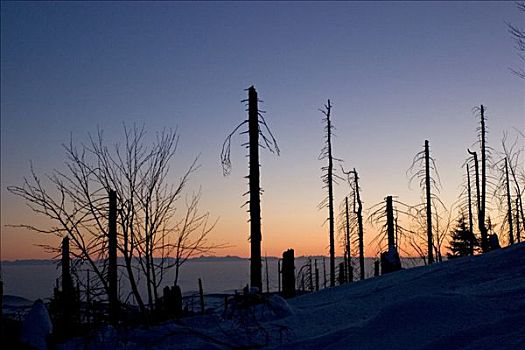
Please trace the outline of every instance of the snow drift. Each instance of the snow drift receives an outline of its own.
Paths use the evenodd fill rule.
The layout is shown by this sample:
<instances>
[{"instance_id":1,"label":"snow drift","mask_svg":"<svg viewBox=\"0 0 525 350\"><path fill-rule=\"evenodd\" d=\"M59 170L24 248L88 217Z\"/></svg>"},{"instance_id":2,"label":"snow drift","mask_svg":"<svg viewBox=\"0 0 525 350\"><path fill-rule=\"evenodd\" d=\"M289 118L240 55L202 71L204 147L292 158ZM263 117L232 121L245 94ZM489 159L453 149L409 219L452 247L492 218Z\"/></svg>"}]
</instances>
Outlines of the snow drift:
<instances>
[{"instance_id":1,"label":"snow drift","mask_svg":"<svg viewBox=\"0 0 525 350\"><path fill-rule=\"evenodd\" d=\"M154 349L220 349L243 348L308 349L501 349L525 349L525 244L518 244L511 247L494 251L484 255L457 259L424 267L414 268L302 296L287 301L279 300L277 309L285 312L275 312L272 317L268 317L268 310L259 313L260 306L235 318L224 319L219 315L209 315L185 319L178 323L172 322L146 330L112 332L110 337L91 338L88 348L137 349L146 347ZM63 348L74 347L75 342L71 342Z\"/></svg>"}]
</instances>

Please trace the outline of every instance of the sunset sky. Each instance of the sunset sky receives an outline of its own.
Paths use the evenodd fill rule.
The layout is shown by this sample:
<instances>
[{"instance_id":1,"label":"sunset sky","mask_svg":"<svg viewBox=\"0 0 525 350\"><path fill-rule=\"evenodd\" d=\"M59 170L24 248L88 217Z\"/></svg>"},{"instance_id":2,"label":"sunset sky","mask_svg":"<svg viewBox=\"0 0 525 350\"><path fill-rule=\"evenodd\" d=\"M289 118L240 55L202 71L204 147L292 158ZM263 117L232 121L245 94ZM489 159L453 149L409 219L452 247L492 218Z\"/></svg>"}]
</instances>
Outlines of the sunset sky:
<instances>
[{"instance_id":1,"label":"sunset sky","mask_svg":"<svg viewBox=\"0 0 525 350\"><path fill-rule=\"evenodd\" d=\"M512 74L508 68L522 65L505 23L523 24L523 16L512 2L176 2L117 2L113 3L51 2L1 2L1 204L2 260L51 257L36 245L51 242L49 237L7 226L20 223L47 224L26 207L23 201L7 191L7 186L18 185L30 174L30 161L39 174L64 168L65 155L61 145L72 137L81 144L99 125L112 143L122 139L122 125L145 124L150 136L163 128L179 128L180 144L172 166L174 182L199 154L200 169L191 179L187 193L202 188L201 208L219 220L211 240L231 246L215 254L249 256L247 212L241 207L247 187L247 160L242 145L247 135L235 136L232 145L232 173L223 177L219 154L224 139L246 116L242 102L250 85L254 85L263 101L261 107L282 151L279 157L262 150L261 162L263 254L280 255L286 248L295 248L297 255L328 254L328 226L323 224L328 212L316 208L325 195L320 177L324 162L317 160L323 144L323 123L319 110L329 97L333 104L333 123L336 128L334 155L343 159L345 168L359 170L365 209L383 200L386 195L394 195L407 204L416 204L422 195L415 182L409 189L406 171L427 138L442 180L441 199L449 206L460 193L466 149L475 143L477 120L471 109L483 103L487 107L488 143L498 151L504 130L516 135L514 128L525 130L525 81ZM337 204L343 199L349 187L341 182L335 189ZM378 232L367 226L365 244ZM371 246L366 252L371 256L377 251Z\"/></svg>"}]
</instances>

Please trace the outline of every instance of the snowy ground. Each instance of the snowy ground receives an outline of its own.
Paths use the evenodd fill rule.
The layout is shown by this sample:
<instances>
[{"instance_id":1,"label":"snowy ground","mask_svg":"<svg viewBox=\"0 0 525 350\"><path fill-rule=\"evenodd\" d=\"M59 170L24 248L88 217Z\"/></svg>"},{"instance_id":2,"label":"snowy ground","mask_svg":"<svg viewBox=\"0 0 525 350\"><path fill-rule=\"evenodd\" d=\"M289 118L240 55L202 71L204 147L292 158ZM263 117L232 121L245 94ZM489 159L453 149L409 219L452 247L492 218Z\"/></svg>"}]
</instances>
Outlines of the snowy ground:
<instances>
[{"instance_id":1,"label":"snowy ground","mask_svg":"<svg viewBox=\"0 0 525 350\"><path fill-rule=\"evenodd\" d=\"M525 243L479 256L453 260L426 267L414 268L371 279L302 296L286 302L277 297L255 309L237 311L233 318L226 320L217 315L194 317L177 324L173 322L149 329L124 331L104 330L86 340L68 343L64 348L120 349L220 349L245 348L314 349L525 349Z\"/></svg>"}]
</instances>

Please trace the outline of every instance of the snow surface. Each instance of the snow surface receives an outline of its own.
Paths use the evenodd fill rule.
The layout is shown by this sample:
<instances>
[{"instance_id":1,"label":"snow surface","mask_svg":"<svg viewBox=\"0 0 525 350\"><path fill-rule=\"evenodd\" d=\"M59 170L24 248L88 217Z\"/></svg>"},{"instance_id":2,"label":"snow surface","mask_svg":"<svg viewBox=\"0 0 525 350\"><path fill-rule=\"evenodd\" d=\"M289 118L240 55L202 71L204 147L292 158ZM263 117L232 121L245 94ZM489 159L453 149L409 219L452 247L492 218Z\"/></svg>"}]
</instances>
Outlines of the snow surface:
<instances>
[{"instance_id":1,"label":"snow surface","mask_svg":"<svg viewBox=\"0 0 525 350\"><path fill-rule=\"evenodd\" d=\"M210 315L188 318L177 323L171 322L148 329L118 331L105 329L89 339L73 341L64 345L63 349L79 348L102 349L218 349L245 348L298 349L477 349L525 349L525 243L479 256L460 258L428 266L399 271L387 275L302 296L287 301L274 296L266 303L253 308L237 310L230 319L224 319L219 315Z\"/></svg>"}]
</instances>

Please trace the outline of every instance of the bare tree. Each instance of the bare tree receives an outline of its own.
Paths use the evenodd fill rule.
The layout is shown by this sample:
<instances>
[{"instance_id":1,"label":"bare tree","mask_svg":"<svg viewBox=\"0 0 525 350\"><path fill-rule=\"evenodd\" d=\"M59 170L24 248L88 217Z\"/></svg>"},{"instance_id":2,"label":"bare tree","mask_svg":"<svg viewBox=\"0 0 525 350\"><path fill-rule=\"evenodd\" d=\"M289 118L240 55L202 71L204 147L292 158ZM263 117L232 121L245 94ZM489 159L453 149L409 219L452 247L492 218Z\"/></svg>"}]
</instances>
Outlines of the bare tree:
<instances>
[{"instance_id":1,"label":"bare tree","mask_svg":"<svg viewBox=\"0 0 525 350\"><path fill-rule=\"evenodd\" d=\"M347 195L342 202L339 209L338 221L337 230L340 234L340 245L343 251L343 262L344 272L345 282L353 282L353 269L351 255L352 257L352 248L353 246L351 237L352 237L356 230L355 219L353 213L350 212L349 205L349 198Z\"/></svg>"},{"instance_id":2,"label":"bare tree","mask_svg":"<svg viewBox=\"0 0 525 350\"><path fill-rule=\"evenodd\" d=\"M196 158L175 184L169 182L170 164L177 149L178 135L176 130L164 130L158 133L150 148L145 145L145 127L124 127L125 143L108 146L99 128L97 134L89 136L89 143L78 146L72 140L64 147L67 159L64 171L55 170L51 175L44 175L48 182L45 186L35 171L31 168L32 178L24 180L24 185L8 187L9 191L23 198L35 213L48 217L55 224L47 229L24 224L18 226L44 233L50 233L61 237L68 236L72 244L71 254L79 260L87 263L97 277L99 284L108 295L107 271L108 217L107 205L109 192L114 191L116 195L117 211L118 250L122 258L125 278L130 284L133 296L144 316L154 305L154 301L158 298L158 289L170 268L179 267L189 256L211 250L218 246L208 243L208 235L213 227L208 222L209 214L198 212L199 194L189 195L188 205L178 213L179 202L191 174L197 170ZM139 289L138 281L143 276L146 282L147 306Z\"/></svg>"},{"instance_id":3,"label":"bare tree","mask_svg":"<svg viewBox=\"0 0 525 350\"><path fill-rule=\"evenodd\" d=\"M323 120L325 123L325 145L322 150L318 160L328 160L328 165L321 168L324 173L321 178L322 178L325 187L328 191L328 196L319 204L319 208L328 207L329 237L330 269L330 286L335 287L335 234L334 201L333 186L336 178L339 178L334 173L334 160L340 160L333 157L332 148L333 127L331 119L331 113L332 107L331 102L328 98L327 104L324 105L324 109L319 109L324 116Z\"/></svg>"},{"instance_id":4,"label":"bare tree","mask_svg":"<svg viewBox=\"0 0 525 350\"><path fill-rule=\"evenodd\" d=\"M523 215L521 207L523 192L525 185L525 172L523 169L523 162L521 159L521 155L523 148L519 148L519 136L509 143L508 135L505 131L501 144L502 144L501 161L494 163L495 167L499 174L494 192L494 196L498 207L504 214L502 220L502 229L508 228L508 238L509 244L513 244L515 239L517 241L521 239L520 235L519 222L523 220ZM516 232L514 235L514 227L516 227Z\"/></svg>"},{"instance_id":5,"label":"bare tree","mask_svg":"<svg viewBox=\"0 0 525 350\"><path fill-rule=\"evenodd\" d=\"M487 229L485 225L486 205L486 198L487 176L487 157L486 140L485 109L482 104L479 109L476 108L475 110L479 111L480 121L479 135L480 137L481 159L481 191L480 216L479 220L480 224L480 229L482 237L482 249L484 253L488 250Z\"/></svg>"},{"instance_id":6,"label":"bare tree","mask_svg":"<svg viewBox=\"0 0 525 350\"><path fill-rule=\"evenodd\" d=\"M410 182L416 178L420 181L420 187L424 189L425 193L425 207L424 205L427 231L427 251L428 263L431 264L434 262L434 238L432 230L432 202L434 199L439 200L432 192L432 188L437 191L437 187L439 184L439 175L433 157L430 156L429 143L426 139L423 151L417 153L412 162L411 166L407 172L411 172L412 174ZM431 174L431 170L436 174L437 182Z\"/></svg>"},{"instance_id":7,"label":"bare tree","mask_svg":"<svg viewBox=\"0 0 525 350\"><path fill-rule=\"evenodd\" d=\"M489 248L488 239L488 232L486 223L487 209L487 186L494 184L489 182L493 180L488 173L490 166L490 156L492 149L488 147L486 138L487 134L486 121L486 108L481 104L480 107L476 107L473 109L475 113L480 119L480 126L476 128L478 135L478 139L477 144L479 145L481 158L480 163L478 160L478 156L477 152L468 150L469 154L473 156L473 160L476 177L477 208L478 212L478 226L481 237L481 246L482 252L487 252Z\"/></svg>"},{"instance_id":8,"label":"bare tree","mask_svg":"<svg viewBox=\"0 0 525 350\"><path fill-rule=\"evenodd\" d=\"M349 197L353 205L352 215L349 215L349 221L350 231L357 233L353 236L357 238L354 240L357 245L359 258L360 278L361 280L365 279L364 254L364 239L363 216L363 205L361 199L358 173L355 168L351 171L347 172L346 173L342 167L342 171L347 177L347 181L349 185L350 189Z\"/></svg>"},{"instance_id":9,"label":"bare tree","mask_svg":"<svg viewBox=\"0 0 525 350\"><path fill-rule=\"evenodd\" d=\"M503 154L508 160L508 169L511 179L508 183L512 182L512 186L514 187L516 200L516 211L517 215L516 224L517 226L516 239L519 243L521 236L518 223L521 220L522 225L525 221L525 215L523 207L523 198L525 194L525 168L522 156L525 146L523 143L525 136L520 131L513 142L509 146L508 139L508 134L504 133L502 144ZM521 148L519 143L521 139Z\"/></svg>"},{"instance_id":10,"label":"bare tree","mask_svg":"<svg viewBox=\"0 0 525 350\"><path fill-rule=\"evenodd\" d=\"M400 224L398 219L401 215L402 222L413 218L414 216L412 207L398 200L391 196L387 196L384 201L376 204L369 208L370 213L367 219L371 224L379 229L379 233L369 242L376 245L377 249L377 254L384 251L400 251L410 255L406 248L412 245L411 240L414 232ZM389 217L390 213L394 217ZM422 257L426 257L425 253ZM389 208L391 204L392 208Z\"/></svg>"},{"instance_id":11,"label":"bare tree","mask_svg":"<svg viewBox=\"0 0 525 350\"><path fill-rule=\"evenodd\" d=\"M473 199L472 196L472 184L471 167L468 160L463 164L466 170L464 180L463 188L461 192L457 201L457 206L460 213L462 216L466 212L468 216L466 218L468 225L468 230L471 234L469 236L471 239L468 255L473 255L475 247L479 245L473 231L474 227Z\"/></svg>"},{"instance_id":12,"label":"bare tree","mask_svg":"<svg viewBox=\"0 0 525 350\"><path fill-rule=\"evenodd\" d=\"M248 123L248 130L240 133L248 133L249 139L247 146L249 150L249 192L250 198L248 202L249 206L250 220L250 244L251 248L250 265L250 285L257 288L262 292L262 271L261 248L262 235L261 230L261 218L260 197L261 193L260 182L260 178L259 147L266 148L272 152L279 154L279 149L277 143L266 122L263 116L264 111L260 111L258 107L259 102L255 88L252 85L248 90L248 99L241 102L248 102L248 119L240 123L227 137L223 144L221 154L221 159L224 176L228 175L231 169L230 152L231 154L231 139L240 128ZM260 137L264 144L260 144Z\"/></svg>"},{"instance_id":13,"label":"bare tree","mask_svg":"<svg viewBox=\"0 0 525 350\"><path fill-rule=\"evenodd\" d=\"M508 30L515 42L516 46L516 50L518 51L518 55L525 64L525 29L516 26L509 23L507 23ZM525 71L522 67L518 69L511 69L512 72L521 78L525 80ZM520 2L522 3L517 3L517 7L519 11L523 12L525 15L525 2Z\"/></svg>"}]
</instances>

